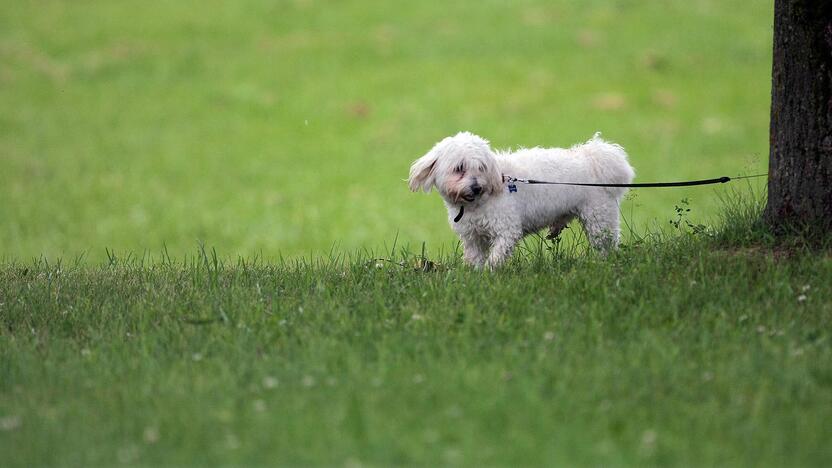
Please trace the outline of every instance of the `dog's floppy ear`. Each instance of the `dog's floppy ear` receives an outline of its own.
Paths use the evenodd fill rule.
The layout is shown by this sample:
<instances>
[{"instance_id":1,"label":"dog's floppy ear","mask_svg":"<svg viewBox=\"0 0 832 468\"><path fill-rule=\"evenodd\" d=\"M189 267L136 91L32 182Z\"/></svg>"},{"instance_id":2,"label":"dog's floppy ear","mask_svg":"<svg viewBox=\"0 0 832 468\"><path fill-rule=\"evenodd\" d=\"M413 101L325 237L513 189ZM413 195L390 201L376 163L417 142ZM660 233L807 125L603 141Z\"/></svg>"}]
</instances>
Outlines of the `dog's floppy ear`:
<instances>
[{"instance_id":1,"label":"dog's floppy ear","mask_svg":"<svg viewBox=\"0 0 832 468\"><path fill-rule=\"evenodd\" d=\"M498 167L494 167L491 165L489 165L486 178L486 184L489 191L493 194L499 193L504 190L503 176Z\"/></svg>"},{"instance_id":2,"label":"dog's floppy ear","mask_svg":"<svg viewBox=\"0 0 832 468\"><path fill-rule=\"evenodd\" d=\"M415 192L421 190L429 192L435 183L434 172L438 157L438 152L433 148L429 153L415 161L410 168L410 173L408 182L411 191Z\"/></svg>"}]
</instances>

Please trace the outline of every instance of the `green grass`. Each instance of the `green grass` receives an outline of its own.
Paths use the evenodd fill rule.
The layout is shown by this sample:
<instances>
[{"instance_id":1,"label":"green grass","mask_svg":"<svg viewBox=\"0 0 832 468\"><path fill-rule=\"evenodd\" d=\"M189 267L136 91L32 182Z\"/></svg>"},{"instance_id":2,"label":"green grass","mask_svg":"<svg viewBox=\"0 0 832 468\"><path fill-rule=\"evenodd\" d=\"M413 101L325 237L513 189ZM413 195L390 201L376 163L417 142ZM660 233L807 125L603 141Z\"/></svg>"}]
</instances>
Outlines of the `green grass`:
<instances>
[{"instance_id":1,"label":"green grass","mask_svg":"<svg viewBox=\"0 0 832 468\"><path fill-rule=\"evenodd\" d=\"M392 2L348 1L0 1L0 465L574 465L832 465L832 240L819 248L771 238L759 224L760 197L737 198L736 193L760 193L764 180L713 188L633 191L624 204L625 244L605 259L585 250L585 240L573 229L557 244L528 239L507 267L489 274L464 267L438 197L410 194L403 182L411 162L444 136L464 129L480 133L498 147L572 145L599 131L628 149L640 181L671 181L766 171L771 58L772 1L668 0Z\"/></svg>"},{"instance_id":2,"label":"green grass","mask_svg":"<svg viewBox=\"0 0 832 468\"><path fill-rule=\"evenodd\" d=\"M588 139L596 130L627 147L640 181L680 180L765 171L767 161L772 9L771 1L676 0L659 2L601 1L326 2L304 1L64 1L0 0L0 243L0 258L71 257L83 253L97 261L105 258L104 248L134 252L167 250L179 258L192 252L199 241L219 246L226 255L300 256L329 251L334 244L344 251L380 247L394 237L417 246L424 240L433 254L453 241L439 197L410 194L404 183L410 163L446 135L465 129L484 135L497 147L566 146ZM717 189L640 191L624 208L639 229L655 221L666 223L679 199L692 198L698 217L717 214Z\"/></svg>"},{"instance_id":3,"label":"green grass","mask_svg":"<svg viewBox=\"0 0 832 468\"><path fill-rule=\"evenodd\" d=\"M5 466L138 464L149 465L370 464L559 465L685 465L824 466L832 463L832 340L832 259L828 251L773 244L750 218L735 218L730 226L693 234L683 222L677 234L650 234L602 260L568 239L557 245L529 242L505 269L492 274L461 267L458 253L428 259L399 247L375 257L369 254L268 263L252 260L226 263L209 248L184 260L112 257L103 264L6 263L0 270L0 448Z\"/></svg>"}]
</instances>

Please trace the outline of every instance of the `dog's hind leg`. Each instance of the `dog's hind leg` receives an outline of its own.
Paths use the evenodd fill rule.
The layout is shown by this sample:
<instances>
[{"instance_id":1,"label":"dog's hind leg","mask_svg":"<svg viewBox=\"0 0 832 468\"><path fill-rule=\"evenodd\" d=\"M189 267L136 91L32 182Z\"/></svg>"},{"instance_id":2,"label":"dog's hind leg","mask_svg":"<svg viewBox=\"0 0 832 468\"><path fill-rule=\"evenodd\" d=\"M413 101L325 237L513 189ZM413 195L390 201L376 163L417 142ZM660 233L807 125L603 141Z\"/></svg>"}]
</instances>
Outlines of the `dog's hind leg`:
<instances>
[{"instance_id":1,"label":"dog's hind leg","mask_svg":"<svg viewBox=\"0 0 832 468\"><path fill-rule=\"evenodd\" d=\"M574 215L563 215L554 222L549 228L549 232L546 238L550 240L556 239L567 226L569 222L570 222L574 219Z\"/></svg>"},{"instance_id":2,"label":"dog's hind leg","mask_svg":"<svg viewBox=\"0 0 832 468\"><path fill-rule=\"evenodd\" d=\"M583 227L590 245L601 253L605 253L612 249L617 247L619 242L620 228L619 208L617 200L611 200L601 205L584 207L578 215Z\"/></svg>"}]
</instances>

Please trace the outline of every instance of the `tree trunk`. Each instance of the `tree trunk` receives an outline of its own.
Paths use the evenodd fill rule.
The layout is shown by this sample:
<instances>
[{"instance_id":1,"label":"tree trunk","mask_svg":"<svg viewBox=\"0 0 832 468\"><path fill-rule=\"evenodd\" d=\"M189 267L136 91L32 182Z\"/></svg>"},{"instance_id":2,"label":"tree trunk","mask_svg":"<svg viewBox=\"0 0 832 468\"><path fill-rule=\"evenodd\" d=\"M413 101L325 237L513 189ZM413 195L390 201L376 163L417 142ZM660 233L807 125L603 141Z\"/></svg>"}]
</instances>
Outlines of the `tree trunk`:
<instances>
[{"instance_id":1,"label":"tree trunk","mask_svg":"<svg viewBox=\"0 0 832 468\"><path fill-rule=\"evenodd\" d=\"M784 234L799 232L812 235L821 235L832 231L832 0L775 0L773 61L768 202L763 218L775 233Z\"/></svg>"}]
</instances>

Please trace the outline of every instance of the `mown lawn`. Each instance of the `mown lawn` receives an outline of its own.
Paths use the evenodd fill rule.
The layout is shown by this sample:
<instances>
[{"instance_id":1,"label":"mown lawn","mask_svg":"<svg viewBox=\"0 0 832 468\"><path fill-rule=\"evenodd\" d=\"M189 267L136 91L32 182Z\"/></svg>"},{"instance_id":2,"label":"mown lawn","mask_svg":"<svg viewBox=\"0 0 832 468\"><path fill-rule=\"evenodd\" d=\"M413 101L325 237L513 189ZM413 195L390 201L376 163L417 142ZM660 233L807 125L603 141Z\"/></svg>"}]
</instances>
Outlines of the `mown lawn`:
<instances>
[{"instance_id":1,"label":"mown lawn","mask_svg":"<svg viewBox=\"0 0 832 468\"><path fill-rule=\"evenodd\" d=\"M829 249L773 241L751 222L761 207L731 201L730 187L633 191L624 204L625 244L606 259L587 253L576 228L554 245L531 239L507 267L491 274L463 267L438 196L411 195L403 182L410 164L443 137L463 129L480 133L498 147L572 145L599 131L628 149L640 183L765 172L768 143L772 1L665 0L390 2L351 1L0 1L0 465L570 465L832 465L832 260ZM733 189L761 189L763 179Z\"/></svg>"},{"instance_id":2,"label":"mown lawn","mask_svg":"<svg viewBox=\"0 0 832 468\"><path fill-rule=\"evenodd\" d=\"M374 258L359 255L277 263L215 261L211 249L185 260L113 258L106 264L5 263L0 269L0 448L5 466L146 464L153 465L365 464L562 465L685 465L824 466L832 463L832 257L824 250L731 242L710 234L651 236L603 259L562 242L558 248L533 242L504 270L489 274L462 267L454 254L425 261L401 250Z\"/></svg>"}]
</instances>

